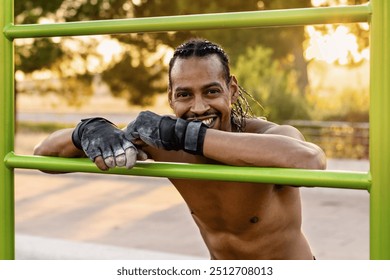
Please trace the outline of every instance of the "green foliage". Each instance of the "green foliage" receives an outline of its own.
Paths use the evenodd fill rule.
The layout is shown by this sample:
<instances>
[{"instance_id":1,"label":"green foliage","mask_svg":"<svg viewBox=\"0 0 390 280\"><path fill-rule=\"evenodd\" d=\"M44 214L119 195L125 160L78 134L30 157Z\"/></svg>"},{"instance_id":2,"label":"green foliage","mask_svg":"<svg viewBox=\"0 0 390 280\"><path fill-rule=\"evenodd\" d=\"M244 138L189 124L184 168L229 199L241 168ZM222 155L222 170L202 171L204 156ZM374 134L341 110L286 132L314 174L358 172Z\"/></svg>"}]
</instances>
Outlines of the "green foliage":
<instances>
[{"instance_id":1,"label":"green foliage","mask_svg":"<svg viewBox=\"0 0 390 280\"><path fill-rule=\"evenodd\" d=\"M59 90L60 95L67 101L68 105L74 106L78 107L81 106L86 96L92 96L93 92L91 87L92 77L89 75L77 75L72 77L68 77L63 81L62 86Z\"/></svg>"},{"instance_id":2,"label":"green foliage","mask_svg":"<svg viewBox=\"0 0 390 280\"><path fill-rule=\"evenodd\" d=\"M145 65L145 60L141 59L136 63L131 63L134 59L127 52L119 63L115 64L114 66L103 73L103 80L108 83L112 92L116 96L125 96L130 104L137 105L142 105L144 106L152 104L154 93L158 92L162 92L167 88L160 82L166 74L166 70L162 67L163 63L161 60L154 64L149 66Z\"/></svg>"},{"instance_id":3,"label":"green foliage","mask_svg":"<svg viewBox=\"0 0 390 280\"><path fill-rule=\"evenodd\" d=\"M252 102L252 106L256 115L263 115L272 121L279 122L291 119L309 119L307 108L307 104L305 99L300 93L298 85L296 73L289 64L282 64L280 61L272 59L272 50L268 48L258 46L253 48L248 48L246 52L240 56L232 71L236 76L240 85L248 91L264 108L264 113Z\"/></svg>"},{"instance_id":4,"label":"green foliage","mask_svg":"<svg viewBox=\"0 0 390 280\"><path fill-rule=\"evenodd\" d=\"M258 45L262 45L273 49L273 59L286 59L286 57L290 57L297 71L298 83L302 96L308 84L307 71L307 64L303 55L303 41L305 40L304 27L298 27L276 28L231 29L180 32L148 34L155 42L162 42L174 48L183 41L192 37L202 37L221 44L229 55L232 62L236 61L238 56L242 54L247 47L254 47ZM311 7L311 0L292 0L288 1L278 0L265 0L261 1L255 0L240 1L222 0L217 1L201 0L171 0L167 6L167 1L142 1L142 5L134 6L134 17L163 16L193 14L231 12L265 10Z\"/></svg>"},{"instance_id":5,"label":"green foliage","mask_svg":"<svg viewBox=\"0 0 390 280\"><path fill-rule=\"evenodd\" d=\"M30 73L37 70L48 68L56 61L64 55L63 51L58 45L53 43L50 39L46 38L40 38L35 40L34 40L32 44L17 45L16 48L17 54L15 60L15 66L16 70L20 70L26 73Z\"/></svg>"},{"instance_id":6,"label":"green foliage","mask_svg":"<svg viewBox=\"0 0 390 280\"><path fill-rule=\"evenodd\" d=\"M185 40L194 37L204 37L221 44L227 51L234 62L246 47L255 46L260 43L267 46L274 46L274 58L283 59L289 55L295 57L297 73L302 79L301 88L304 89L307 83L306 65L303 59L302 42L304 38L304 34L302 26L292 28L254 29L179 32L115 35L117 39L127 46L132 46L132 52L110 66L103 74L103 78L109 85L115 95L125 95L131 103L143 105L149 104L154 94L162 91L165 85L166 79L162 77L166 72L166 65L161 64L160 71L156 71L156 67L151 67L142 62L136 67L128 67L135 58L144 56L143 51L154 53L161 44L174 48ZM16 23L36 23L43 17L56 21L74 21L110 19L132 17L140 17L228 12L265 9L305 7L310 6L310 0L295 0L291 1L271 0L257 1L259 0L237 1L222 0L216 1L201 0L141 1L135 5L131 0L88 0L84 1L62 0L45 1L41 0L15 0L15 14ZM63 49L62 41L55 43L50 39L36 39L33 44L23 45L17 45L16 52L17 70L29 73L43 68L61 70L59 64L70 59L72 53ZM90 71L82 74L90 77L95 74Z\"/></svg>"},{"instance_id":7,"label":"green foliage","mask_svg":"<svg viewBox=\"0 0 390 280\"><path fill-rule=\"evenodd\" d=\"M309 65L309 70L312 76L311 93L307 95L308 102L312 110L311 115L315 120L336 121L359 122L368 122L370 98L369 93L369 62L365 62L359 67L346 65L342 66L338 65L331 65L327 63L319 61L312 61Z\"/></svg>"},{"instance_id":8,"label":"green foliage","mask_svg":"<svg viewBox=\"0 0 390 280\"><path fill-rule=\"evenodd\" d=\"M14 6L15 22L19 24L30 24L37 23L40 17L55 13L60 7L64 0L49 0L51 1L43 0L14 0Z\"/></svg>"},{"instance_id":9,"label":"green foliage","mask_svg":"<svg viewBox=\"0 0 390 280\"><path fill-rule=\"evenodd\" d=\"M337 120L335 121L358 122L369 122L369 96L368 89L364 89L359 90L348 88L342 91L337 98L339 99L338 102L343 105L331 114L327 115L324 119L328 121Z\"/></svg>"}]
</instances>

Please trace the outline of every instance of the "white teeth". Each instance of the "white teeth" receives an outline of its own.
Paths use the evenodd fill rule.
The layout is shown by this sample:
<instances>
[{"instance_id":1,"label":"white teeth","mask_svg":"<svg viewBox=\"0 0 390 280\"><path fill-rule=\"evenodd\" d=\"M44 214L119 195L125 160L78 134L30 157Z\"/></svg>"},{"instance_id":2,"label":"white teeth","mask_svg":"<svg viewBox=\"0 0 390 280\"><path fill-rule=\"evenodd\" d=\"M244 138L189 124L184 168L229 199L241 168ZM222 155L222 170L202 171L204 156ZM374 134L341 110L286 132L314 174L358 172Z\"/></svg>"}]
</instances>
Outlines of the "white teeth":
<instances>
[{"instance_id":1,"label":"white teeth","mask_svg":"<svg viewBox=\"0 0 390 280\"><path fill-rule=\"evenodd\" d=\"M210 126L213 121L213 118L208 118L210 119L206 119L202 121L205 125Z\"/></svg>"}]
</instances>

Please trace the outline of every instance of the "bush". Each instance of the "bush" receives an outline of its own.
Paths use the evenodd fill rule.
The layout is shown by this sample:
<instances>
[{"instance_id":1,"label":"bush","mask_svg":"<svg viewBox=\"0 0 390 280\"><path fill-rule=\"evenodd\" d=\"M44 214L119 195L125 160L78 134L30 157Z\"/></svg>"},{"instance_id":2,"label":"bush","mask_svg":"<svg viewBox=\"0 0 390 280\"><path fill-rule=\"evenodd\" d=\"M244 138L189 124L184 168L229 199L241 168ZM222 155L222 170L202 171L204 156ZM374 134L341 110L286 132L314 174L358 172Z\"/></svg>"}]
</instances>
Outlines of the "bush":
<instances>
[{"instance_id":1,"label":"bush","mask_svg":"<svg viewBox=\"0 0 390 280\"><path fill-rule=\"evenodd\" d=\"M232 68L232 73L235 74L240 85L248 91L263 107L255 106L255 101L249 101L255 114L259 116L264 116L268 119L275 122L281 122L291 119L310 119L307 107L307 103L304 92L299 92L299 88L297 82L297 75L296 71L292 69L292 65L288 63L283 63L278 60L272 60L273 51L271 49L258 46L253 48L248 48L244 54L239 57L236 64Z\"/></svg>"}]
</instances>

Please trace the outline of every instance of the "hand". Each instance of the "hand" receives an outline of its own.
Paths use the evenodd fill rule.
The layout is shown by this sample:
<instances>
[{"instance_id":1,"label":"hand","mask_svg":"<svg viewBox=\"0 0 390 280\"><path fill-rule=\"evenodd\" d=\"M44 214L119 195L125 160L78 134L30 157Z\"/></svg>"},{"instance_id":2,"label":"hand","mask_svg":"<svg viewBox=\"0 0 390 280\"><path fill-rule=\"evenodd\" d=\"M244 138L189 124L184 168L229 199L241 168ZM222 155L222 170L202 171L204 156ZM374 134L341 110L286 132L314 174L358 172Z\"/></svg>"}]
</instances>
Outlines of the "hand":
<instances>
[{"instance_id":1,"label":"hand","mask_svg":"<svg viewBox=\"0 0 390 280\"><path fill-rule=\"evenodd\" d=\"M149 111L145 111L140 113L134 121L130 123L124 131L125 133L125 137L132 142L134 142L140 139L148 145L156 148L168 150L183 150L192 154L203 155L203 144L207 128L206 125L199 121L194 121L190 122L180 118L176 119L166 116L161 116Z\"/></svg>"},{"instance_id":2,"label":"hand","mask_svg":"<svg viewBox=\"0 0 390 280\"><path fill-rule=\"evenodd\" d=\"M112 167L119 166L126 166L126 168L131 168L135 165L137 157L137 149L131 142L124 137L124 132L118 128L111 122L103 118L91 118L82 120L76 127L72 134L72 141L77 148L82 149L89 158L102 170L106 170Z\"/></svg>"}]
</instances>

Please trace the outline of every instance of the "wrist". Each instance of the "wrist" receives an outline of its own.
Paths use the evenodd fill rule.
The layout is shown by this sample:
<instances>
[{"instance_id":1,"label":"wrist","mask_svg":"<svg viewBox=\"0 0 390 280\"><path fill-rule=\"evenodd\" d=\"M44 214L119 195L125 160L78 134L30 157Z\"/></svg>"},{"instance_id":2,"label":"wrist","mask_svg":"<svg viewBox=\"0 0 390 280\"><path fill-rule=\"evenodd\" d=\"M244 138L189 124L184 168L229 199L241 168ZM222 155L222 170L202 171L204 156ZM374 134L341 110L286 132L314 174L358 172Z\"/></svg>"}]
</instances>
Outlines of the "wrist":
<instances>
[{"instance_id":1,"label":"wrist","mask_svg":"<svg viewBox=\"0 0 390 280\"><path fill-rule=\"evenodd\" d=\"M167 116L163 116L159 124L159 132L162 145L164 149L169 150L183 150L189 153L199 155L203 155L203 145L207 127L206 125L199 121L192 121L190 122L180 118L176 119Z\"/></svg>"}]
</instances>

